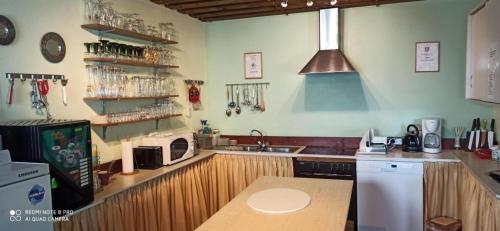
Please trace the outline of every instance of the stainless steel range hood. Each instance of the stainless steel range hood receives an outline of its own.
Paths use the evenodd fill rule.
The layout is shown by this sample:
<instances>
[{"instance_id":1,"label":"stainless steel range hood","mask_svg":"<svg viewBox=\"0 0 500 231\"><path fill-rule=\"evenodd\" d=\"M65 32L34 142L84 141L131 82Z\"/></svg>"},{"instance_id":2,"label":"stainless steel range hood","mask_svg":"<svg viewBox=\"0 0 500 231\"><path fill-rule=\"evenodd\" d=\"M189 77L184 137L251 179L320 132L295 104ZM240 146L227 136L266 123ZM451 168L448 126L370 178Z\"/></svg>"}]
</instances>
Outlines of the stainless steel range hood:
<instances>
[{"instance_id":1,"label":"stainless steel range hood","mask_svg":"<svg viewBox=\"0 0 500 231\"><path fill-rule=\"evenodd\" d=\"M319 14L320 20L320 49L299 73L300 74L309 74L332 73L343 73L356 72L356 71L344 55L340 49L340 20L338 7L329 9L320 10Z\"/></svg>"}]
</instances>

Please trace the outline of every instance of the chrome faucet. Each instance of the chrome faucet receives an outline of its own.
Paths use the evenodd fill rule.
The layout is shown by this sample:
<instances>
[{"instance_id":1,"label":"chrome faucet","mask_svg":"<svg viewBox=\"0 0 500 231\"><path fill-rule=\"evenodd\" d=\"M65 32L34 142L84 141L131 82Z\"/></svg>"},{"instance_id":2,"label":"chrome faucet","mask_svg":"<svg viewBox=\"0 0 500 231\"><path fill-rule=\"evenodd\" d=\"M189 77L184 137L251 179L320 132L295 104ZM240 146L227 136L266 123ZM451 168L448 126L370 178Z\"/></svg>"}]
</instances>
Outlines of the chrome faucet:
<instances>
[{"instance_id":1,"label":"chrome faucet","mask_svg":"<svg viewBox=\"0 0 500 231\"><path fill-rule=\"evenodd\" d=\"M266 148L266 144L265 143L263 134L259 130L253 129L252 131L251 129L250 135L251 137L254 132L255 132L259 134L260 136L260 140L257 141L257 143L259 147L260 150L264 150Z\"/></svg>"}]
</instances>

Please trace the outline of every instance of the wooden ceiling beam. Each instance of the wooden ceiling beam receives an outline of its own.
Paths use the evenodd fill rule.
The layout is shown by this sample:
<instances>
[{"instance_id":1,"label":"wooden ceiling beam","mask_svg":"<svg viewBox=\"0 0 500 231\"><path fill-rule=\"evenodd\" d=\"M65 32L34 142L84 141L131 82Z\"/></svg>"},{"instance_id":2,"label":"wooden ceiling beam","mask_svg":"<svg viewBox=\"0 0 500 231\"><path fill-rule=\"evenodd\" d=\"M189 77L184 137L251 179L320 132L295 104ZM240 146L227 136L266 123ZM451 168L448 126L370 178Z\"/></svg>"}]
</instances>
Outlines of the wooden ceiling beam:
<instances>
[{"instance_id":1,"label":"wooden ceiling beam","mask_svg":"<svg viewBox=\"0 0 500 231\"><path fill-rule=\"evenodd\" d=\"M164 4L169 8L179 10L183 10L190 9L208 7L221 6L233 4L249 3L254 2L260 2L256 0L211 0L209 1L200 1L188 2L176 4L170 4L167 2ZM261 3L263 1L272 2L271 0L260 0Z\"/></svg>"},{"instance_id":2,"label":"wooden ceiling beam","mask_svg":"<svg viewBox=\"0 0 500 231\"><path fill-rule=\"evenodd\" d=\"M199 20L208 22L213 21L227 20L236 19L248 18L252 17L267 16L283 14L287 14L317 11L321 9L334 8L331 6L320 6L319 4L311 7L295 8L284 8L271 10L258 12L252 12L235 14L231 15L215 16L210 16L210 15L203 17L198 17ZM366 6L375 5L380 5L397 3L415 1L422 1L420 0L389 0L367 1L366 0L361 2L361 1L350 3L344 3L340 5L336 5L335 7L342 8L346 8Z\"/></svg>"},{"instance_id":3,"label":"wooden ceiling beam","mask_svg":"<svg viewBox=\"0 0 500 231\"><path fill-rule=\"evenodd\" d=\"M273 5L264 5L257 7L252 7L252 5L247 5L246 8L234 9L226 9L214 12L215 11L208 11L197 13L189 13L190 16L197 18L215 17L228 15L232 15L261 12L278 11L283 12L292 10L309 8L305 4L299 3L289 3L287 8L283 8L279 5L271 4ZM329 3L329 1L323 1L319 2L312 7L316 7L313 9L325 8L329 8L333 7ZM358 0L360 4L362 2L366 3L366 0Z\"/></svg>"},{"instance_id":4,"label":"wooden ceiling beam","mask_svg":"<svg viewBox=\"0 0 500 231\"><path fill-rule=\"evenodd\" d=\"M248 9L253 8L265 7L274 6L275 4L276 3L266 1L262 2L263 1L260 1L256 2L243 3L235 4L230 4L222 6L219 6L205 7L188 9L180 10L179 11L186 14L193 15L211 12L216 12L232 10Z\"/></svg>"},{"instance_id":5,"label":"wooden ceiling beam","mask_svg":"<svg viewBox=\"0 0 500 231\"><path fill-rule=\"evenodd\" d=\"M304 0L288 0L288 7L284 8L280 6L281 0L151 0L152 2L166 6L168 8L179 11L181 13L187 14L202 21L214 21L236 19L265 16L315 11L322 9L332 8L328 0L314 0L314 5L311 7L307 7ZM364 6L389 4L414 1L423 1L421 0L339 0L335 7L342 8L359 7Z\"/></svg>"}]
</instances>

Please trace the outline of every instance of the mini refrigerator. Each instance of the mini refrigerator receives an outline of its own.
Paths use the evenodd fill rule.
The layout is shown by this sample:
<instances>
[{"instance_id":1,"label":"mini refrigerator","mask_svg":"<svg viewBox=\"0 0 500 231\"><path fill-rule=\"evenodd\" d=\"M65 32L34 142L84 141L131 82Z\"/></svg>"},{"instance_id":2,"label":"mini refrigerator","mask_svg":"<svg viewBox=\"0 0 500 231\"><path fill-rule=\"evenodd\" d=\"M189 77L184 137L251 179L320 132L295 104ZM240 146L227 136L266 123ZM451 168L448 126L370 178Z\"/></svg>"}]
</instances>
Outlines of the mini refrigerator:
<instances>
[{"instance_id":1,"label":"mini refrigerator","mask_svg":"<svg viewBox=\"0 0 500 231\"><path fill-rule=\"evenodd\" d=\"M0 230L32 230L53 231L52 216L52 206L50 184L49 168L48 164L38 163L11 162L9 152L5 150L0 152L0 195L2 198L0 205Z\"/></svg>"},{"instance_id":2,"label":"mini refrigerator","mask_svg":"<svg viewBox=\"0 0 500 231\"><path fill-rule=\"evenodd\" d=\"M91 203L94 197L93 191L91 153L90 122L86 120L73 121L67 120L30 120L26 121L19 121L0 123L0 134L3 140L3 144L4 148L10 150L11 154L12 160L16 161L45 163L49 164L50 174L50 185L52 197L52 208L57 211L53 216L61 216Z\"/></svg>"}]
</instances>

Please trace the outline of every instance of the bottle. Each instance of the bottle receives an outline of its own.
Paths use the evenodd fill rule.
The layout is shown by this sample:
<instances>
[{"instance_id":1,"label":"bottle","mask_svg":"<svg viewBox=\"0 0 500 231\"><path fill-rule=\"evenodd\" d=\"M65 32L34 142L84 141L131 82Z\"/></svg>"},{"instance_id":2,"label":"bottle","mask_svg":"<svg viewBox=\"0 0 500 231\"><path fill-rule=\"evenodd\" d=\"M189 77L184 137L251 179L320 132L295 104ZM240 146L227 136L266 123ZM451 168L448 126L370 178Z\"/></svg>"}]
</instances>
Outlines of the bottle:
<instances>
[{"instance_id":1,"label":"bottle","mask_svg":"<svg viewBox=\"0 0 500 231\"><path fill-rule=\"evenodd\" d=\"M491 147L491 152L492 160L497 160L495 161L500 162L500 147L498 145L494 145L496 146Z\"/></svg>"}]
</instances>

